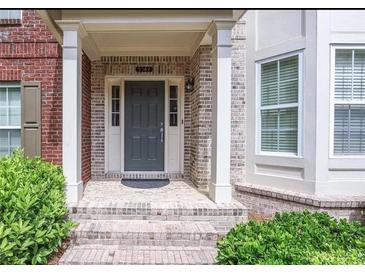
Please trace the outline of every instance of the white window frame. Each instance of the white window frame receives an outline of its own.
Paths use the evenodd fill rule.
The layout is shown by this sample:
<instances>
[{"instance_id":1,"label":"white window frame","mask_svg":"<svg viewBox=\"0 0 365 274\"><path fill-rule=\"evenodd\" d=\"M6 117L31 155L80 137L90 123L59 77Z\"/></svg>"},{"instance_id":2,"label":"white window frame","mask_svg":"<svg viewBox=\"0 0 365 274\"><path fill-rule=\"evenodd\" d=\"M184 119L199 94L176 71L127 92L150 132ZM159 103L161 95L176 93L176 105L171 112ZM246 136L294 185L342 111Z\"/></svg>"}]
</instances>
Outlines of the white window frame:
<instances>
[{"instance_id":1,"label":"white window frame","mask_svg":"<svg viewBox=\"0 0 365 274\"><path fill-rule=\"evenodd\" d=\"M329 131L330 129L329 136L329 158L339 159L350 158L365 158L365 155L353 155L349 154L345 155L334 155L334 142L335 106L336 104L341 105L365 105L365 101L347 100L335 100L335 57L336 49L348 49L352 50L361 49L365 49L365 44L346 44L348 45L340 44L331 44L330 49L331 58L330 59L330 122Z\"/></svg>"},{"instance_id":2,"label":"white window frame","mask_svg":"<svg viewBox=\"0 0 365 274\"><path fill-rule=\"evenodd\" d=\"M9 13L8 14L7 18L0 18L0 20L22 20L22 14L23 10L21 8L20 10L20 14L19 18L10 18L10 11L12 10L8 9L10 10L5 10Z\"/></svg>"},{"instance_id":3,"label":"white window frame","mask_svg":"<svg viewBox=\"0 0 365 274\"><path fill-rule=\"evenodd\" d=\"M21 83L15 82L11 82L13 83L5 84L1 84L0 87L3 88L19 88L20 92L20 96L21 94ZM22 133L21 124L21 122L19 126L1 126L0 124L0 130L4 129L5 130L10 130L15 129L20 130L20 137ZM11 155L11 150L9 141L10 139L9 132L8 135L8 155ZM7 107L9 104L8 105L9 100L8 97L8 93L7 91L6 97ZM8 124L9 122L9 117L11 117L7 114ZM20 107L20 111L22 111L21 108L21 104Z\"/></svg>"},{"instance_id":4,"label":"white window frame","mask_svg":"<svg viewBox=\"0 0 365 274\"><path fill-rule=\"evenodd\" d=\"M303 154L303 90L304 68L304 53L303 49L298 51L295 51L256 61L256 128L256 136L255 155L270 156L277 156L298 158L302 158ZM261 107L261 65L269 62L276 61L286 58L298 55L298 103L292 103L284 104L280 105L280 108L298 107L298 119L297 126L298 124L297 137L297 153L283 152L277 152L261 151L261 110L272 109L278 109L278 106L271 106Z\"/></svg>"}]
</instances>

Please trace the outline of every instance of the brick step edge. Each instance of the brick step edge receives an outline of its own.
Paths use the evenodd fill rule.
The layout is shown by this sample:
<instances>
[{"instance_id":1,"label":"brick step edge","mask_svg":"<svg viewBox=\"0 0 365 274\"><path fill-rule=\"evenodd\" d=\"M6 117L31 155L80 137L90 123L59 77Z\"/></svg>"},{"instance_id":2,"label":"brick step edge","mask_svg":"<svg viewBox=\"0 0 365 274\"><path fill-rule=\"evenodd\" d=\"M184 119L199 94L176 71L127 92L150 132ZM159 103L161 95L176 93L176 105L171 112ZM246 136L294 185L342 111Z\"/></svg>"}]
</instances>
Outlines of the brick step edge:
<instances>
[{"instance_id":1,"label":"brick step edge","mask_svg":"<svg viewBox=\"0 0 365 274\"><path fill-rule=\"evenodd\" d=\"M235 216L247 216L248 213L248 209L243 207L239 208L211 208L207 207L195 208L153 208L143 207L139 208L135 207L92 207L86 206L88 207L75 207L69 208L69 215L107 215L130 216Z\"/></svg>"},{"instance_id":2,"label":"brick step edge","mask_svg":"<svg viewBox=\"0 0 365 274\"><path fill-rule=\"evenodd\" d=\"M129 247L97 245L82 245L78 246L70 246L60 259L59 264L64 265L85 265L126 264L132 265L133 264L168 265L201 265L214 264L217 253L217 249L210 247L181 247L171 246L161 247L139 246L129 246Z\"/></svg>"},{"instance_id":3,"label":"brick step edge","mask_svg":"<svg viewBox=\"0 0 365 274\"><path fill-rule=\"evenodd\" d=\"M152 221L123 221L109 220L107 221L91 221L81 222L77 228L73 229L71 236L74 243L80 244L95 243L99 244L136 245L150 245L154 246L159 245L195 246L199 245L206 246L215 246L217 239L218 241L219 234L211 224L206 222Z\"/></svg>"}]
</instances>

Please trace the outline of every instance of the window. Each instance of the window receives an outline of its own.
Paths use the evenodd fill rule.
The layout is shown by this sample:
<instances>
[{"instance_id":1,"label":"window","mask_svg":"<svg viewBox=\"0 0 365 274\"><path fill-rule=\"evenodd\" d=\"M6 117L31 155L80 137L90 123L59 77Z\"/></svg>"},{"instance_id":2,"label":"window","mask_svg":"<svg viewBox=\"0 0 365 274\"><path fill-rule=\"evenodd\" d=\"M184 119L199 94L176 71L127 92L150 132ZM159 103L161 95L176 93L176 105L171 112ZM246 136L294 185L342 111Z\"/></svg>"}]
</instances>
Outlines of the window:
<instances>
[{"instance_id":1,"label":"window","mask_svg":"<svg viewBox=\"0 0 365 274\"><path fill-rule=\"evenodd\" d=\"M21 104L20 85L17 83L0 83L0 156L10 155L13 150L21 146Z\"/></svg>"},{"instance_id":2,"label":"window","mask_svg":"<svg viewBox=\"0 0 365 274\"><path fill-rule=\"evenodd\" d=\"M0 10L0 20L3 19L21 19L21 10Z\"/></svg>"},{"instance_id":3,"label":"window","mask_svg":"<svg viewBox=\"0 0 365 274\"><path fill-rule=\"evenodd\" d=\"M365 155L365 49L335 48L334 88L334 130L333 151L334 155Z\"/></svg>"},{"instance_id":4,"label":"window","mask_svg":"<svg viewBox=\"0 0 365 274\"><path fill-rule=\"evenodd\" d=\"M258 94L259 98L258 103L258 119L260 132L259 136L259 151L266 152L298 154L298 127L299 119L298 115L299 105L299 96L300 80L299 69L300 55L296 54L291 56L259 64L259 73L260 81L259 85L260 91Z\"/></svg>"},{"instance_id":5,"label":"window","mask_svg":"<svg viewBox=\"0 0 365 274\"><path fill-rule=\"evenodd\" d=\"M111 104L112 102L112 109L111 107L112 113L112 126L120 126L120 87L118 86L112 86L112 99Z\"/></svg>"},{"instance_id":6,"label":"window","mask_svg":"<svg viewBox=\"0 0 365 274\"><path fill-rule=\"evenodd\" d=\"M174 85L175 86L170 86L169 97L169 125L173 127L179 126L178 125L178 121L177 123L178 117L178 87Z\"/></svg>"}]
</instances>

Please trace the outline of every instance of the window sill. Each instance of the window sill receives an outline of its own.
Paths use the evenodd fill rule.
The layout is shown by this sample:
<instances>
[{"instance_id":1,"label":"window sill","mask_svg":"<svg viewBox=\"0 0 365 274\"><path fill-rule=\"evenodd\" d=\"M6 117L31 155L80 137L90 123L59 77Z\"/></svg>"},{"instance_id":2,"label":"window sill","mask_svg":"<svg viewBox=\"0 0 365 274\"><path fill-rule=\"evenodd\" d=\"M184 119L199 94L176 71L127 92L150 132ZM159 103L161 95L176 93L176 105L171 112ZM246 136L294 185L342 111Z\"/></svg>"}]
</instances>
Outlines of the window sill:
<instances>
[{"instance_id":1,"label":"window sill","mask_svg":"<svg viewBox=\"0 0 365 274\"><path fill-rule=\"evenodd\" d=\"M303 157L297 154L289 153L271 152L273 153L267 152L258 152L260 153L256 153L255 156L262 157L267 157L267 156L271 157L275 157L290 158L299 158L297 159L303 158Z\"/></svg>"}]
</instances>

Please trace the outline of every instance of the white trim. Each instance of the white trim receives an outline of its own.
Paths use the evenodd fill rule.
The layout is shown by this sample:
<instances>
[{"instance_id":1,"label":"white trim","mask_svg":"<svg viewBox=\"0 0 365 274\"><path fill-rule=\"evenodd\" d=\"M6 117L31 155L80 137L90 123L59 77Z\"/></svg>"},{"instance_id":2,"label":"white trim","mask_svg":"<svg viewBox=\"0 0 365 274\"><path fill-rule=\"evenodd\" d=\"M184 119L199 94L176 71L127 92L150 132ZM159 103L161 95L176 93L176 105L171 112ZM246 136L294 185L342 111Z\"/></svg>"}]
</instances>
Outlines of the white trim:
<instances>
[{"instance_id":1,"label":"white trim","mask_svg":"<svg viewBox=\"0 0 365 274\"><path fill-rule=\"evenodd\" d=\"M334 119L335 109L335 105L365 105L365 100L359 101L361 100L335 100L335 57L336 49L347 49L352 50L361 49L365 49L365 44L336 44L330 44L330 107L330 111L329 118L330 116L329 127L329 159L361 159L365 158L365 155L353 155L349 154L343 155L334 155L334 125L335 121Z\"/></svg>"},{"instance_id":2,"label":"white trim","mask_svg":"<svg viewBox=\"0 0 365 274\"><path fill-rule=\"evenodd\" d=\"M178 100L180 101L179 110L180 116L178 120L180 141L180 153L179 158L180 162L179 165L179 169L182 174L184 173L184 146L185 139L184 138L185 118L184 111L185 95L184 78L182 77L179 84L179 91Z\"/></svg>"},{"instance_id":3,"label":"white trim","mask_svg":"<svg viewBox=\"0 0 365 274\"><path fill-rule=\"evenodd\" d=\"M121 86L120 91L121 100L120 107L120 138L121 142L120 147L120 154L121 152L120 161L121 166L120 168L121 172L125 172L124 150L125 149L124 144L124 133L125 133L124 129L125 119L124 121L125 107L125 80L121 78L120 83Z\"/></svg>"},{"instance_id":4,"label":"white trim","mask_svg":"<svg viewBox=\"0 0 365 274\"><path fill-rule=\"evenodd\" d=\"M302 158L304 149L303 138L303 121L304 117L303 112L303 89L304 81L303 83L304 75L304 50L297 50L295 51L259 60L255 62L256 80L256 102L255 107L256 119L255 123L256 127L255 148L255 156L272 156L285 157ZM261 65L267 63L284 59L290 57L298 55L298 103L292 103L275 105L265 106L261 106ZM290 108L293 107L298 107L297 149L297 153L277 152L261 151L261 110L276 109Z\"/></svg>"},{"instance_id":5,"label":"white trim","mask_svg":"<svg viewBox=\"0 0 365 274\"><path fill-rule=\"evenodd\" d=\"M110 131L110 119L111 114L110 109L111 99L110 94L112 85L116 83L120 84L120 138L121 155L120 160L121 165L120 172L126 172L124 166L124 124L125 102L125 81L165 81L165 91L164 100L165 108L164 119L165 117L164 126L164 140L164 171L156 171L157 173L168 172L167 163L168 165L168 135L169 131L168 127L169 117L168 101L169 97L169 88L170 83L178 84L179 94L180 95L184 96L184 76L129 76L117 75L113 76L107 75L105 79L104 106L105 106L104 123L105 132L104 141L105 173L109 171L109 153ZM177 172L183 172L184 160L184 124L179 123L179 142L181 154L179 156L179 164L180 170ZM183 97L179 97L178 100L180 108L179 113L182 113L180 117L183 117L184 110ZM182 118L179 118L180 122Z\"/></svg>"},{"instance_id":6,"label":"white trim","mask_svg":"<svg viewBox=\"0 0 365 274\"><path fill-rule=\"evenodd\" d=\"M165 82L164 97L164 137L163 135L164 141L164 172L167 172L168 170L168 154L169 132L169 86L169 82L166 78L164 81Z\"/></svg>"},{"instance_id":7,"label":"white trim","mask_svg":"<svg viewBox=\"0 0 365 274\"><path fill-rule=\"evenodd\" d=\"M15 129L21 129L21 126L0 126L0 129L10 129L8 130Z\"/></svg>"}]
</instances>

